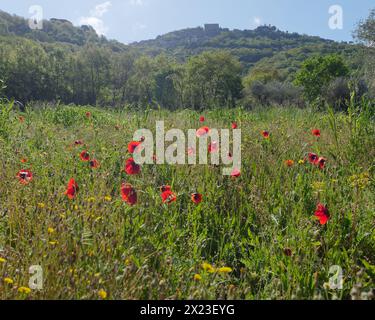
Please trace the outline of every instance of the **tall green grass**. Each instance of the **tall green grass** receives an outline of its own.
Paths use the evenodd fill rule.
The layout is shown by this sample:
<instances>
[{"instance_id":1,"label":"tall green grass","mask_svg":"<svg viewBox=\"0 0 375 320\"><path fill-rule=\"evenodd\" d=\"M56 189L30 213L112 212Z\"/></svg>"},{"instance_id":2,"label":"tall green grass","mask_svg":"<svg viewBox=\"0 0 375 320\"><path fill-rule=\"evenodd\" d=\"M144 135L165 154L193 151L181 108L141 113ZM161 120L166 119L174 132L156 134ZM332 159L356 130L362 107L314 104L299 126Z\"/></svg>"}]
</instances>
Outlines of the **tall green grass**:
<instances>
[{"instance_id":1,"label":"tall green grass","mask_svg":"<svg viewBox=\"0 0 375 320\"><path fill-rule=\"evenodd\" d=\"M163 109L134 112L130 110L111 111L85 107L61 106L27 111L24 122L19 121L20 114L9 105L2 105L0 116L0 274L0 299L99 299L99 290L104 290L110 299L332 299L371 298L375 273L374 190L375 128L369 105L364 102L361 109L352 107L347 114L320 113L307 110L274 108L250 111L235 109L210 110L204 113L207 126L214 128L230 128L231 122L236 120L242 130L242 176L237 179L221 176L221 169L213 166L168 166L146 165L139 176L127 176L123 171L125 160L130 157L126 148L138 128L154 129L156 120L165 120L167 130L173 127L185 130L201 126L198 113L188 110L169 112ZM19 287L28 286L30 265L41 265L44 272L44 289L27 294L18 292ZM138 191L139 203L132 208L121 201L120 182L130 182ZM332 290L328 287L330 266L341 266L344 276L344 290ZM321 226L313 215L318 202L326 203L332 217L326 226ZM312 151L329 159L323 171L307 163L298 163ZM166 183L178 194L177 201L169 206L162 204L159 187ZM79 152L88 149L102 165L94 171L79 160ZM69 201L64 194L68 180L73 177L81 187L76 200ZM15 177L19 169L32 169L34 180L27 186L21 185ZM226 266L234 269L230 274L208 273L201 268L204 261L216 268ZM195 192L203 193L204 200L199 206L191 202L190 195ZM321 128L322 136L319 140L310 134L313 128ZM271 132L271 139L265 140L260 133L263 129ZM87 146L74 146L74 140L82 139ZM287 159L296 161L292 168L284 166ZM194 280L194 274L201 274L202 280ZM87 110L92 113L91 119L86 117ZM20 163L21 158L27 158L27 163ZM286 255L287 249L291 250L292 256ZM8 277L13 283L3 282Z\"/></svg>"}]
</instances>

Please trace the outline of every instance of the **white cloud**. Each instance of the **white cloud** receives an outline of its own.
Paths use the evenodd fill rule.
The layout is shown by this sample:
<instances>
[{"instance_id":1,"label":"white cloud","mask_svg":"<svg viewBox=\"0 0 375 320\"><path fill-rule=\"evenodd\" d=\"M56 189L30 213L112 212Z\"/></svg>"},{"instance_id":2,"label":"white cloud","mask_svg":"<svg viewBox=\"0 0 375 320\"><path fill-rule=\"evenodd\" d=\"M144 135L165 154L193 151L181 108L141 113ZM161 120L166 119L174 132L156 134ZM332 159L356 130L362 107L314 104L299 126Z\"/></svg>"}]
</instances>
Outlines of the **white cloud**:
<instances>
[{"instance_id":1,"label":"white cloud","mask_svg":"<svg viewBox=\"0 0 375 320\"><path fill-rule=\"evenodd\" d=\"M113 4L109 1L103 3L102 4L96 5L94 9L90 11L90 14L95 17L102 17L109 9L112 5Z\"/></svg>"},{"instance_id":2,"label":"white cloud","mask_svg":"<svg viewBox=\"0 0 375 320\"><path fill-rule=\"evenodd\" d=\"M80 25L89 25L93 27L98 34L99 35L105 35L108 31L108 27L105 26L103 21L100 19L96 17L81 17L80 20Z\"/></svg>"},{"instance_id":3,"label":"white cloud","mask_svg":"<svg viewBox=\"0 0 375 320\"><path fill-rule=\"evenodd\" d=\"M109 29L105 25L102 19L101 18L109 9L112 5L113 4L109 1L108 1L101 4L96 5L94 9L89 12L91 16L87 17L81 17L79 21L80 26L81 25L88 25L92 26L99 35L105 35L108 31Z\"/></svg>"},{"instance_id":4,"label":"white cloud","mask_svg":"<svg viewBox=\"0 0 375 320\"><path fill-rule=\"evenodd\" d=\"M262 19L259 17L254 17L253 22L253 24L257 27L261 25L262 23Z\"/></svg>"}]
</instances>

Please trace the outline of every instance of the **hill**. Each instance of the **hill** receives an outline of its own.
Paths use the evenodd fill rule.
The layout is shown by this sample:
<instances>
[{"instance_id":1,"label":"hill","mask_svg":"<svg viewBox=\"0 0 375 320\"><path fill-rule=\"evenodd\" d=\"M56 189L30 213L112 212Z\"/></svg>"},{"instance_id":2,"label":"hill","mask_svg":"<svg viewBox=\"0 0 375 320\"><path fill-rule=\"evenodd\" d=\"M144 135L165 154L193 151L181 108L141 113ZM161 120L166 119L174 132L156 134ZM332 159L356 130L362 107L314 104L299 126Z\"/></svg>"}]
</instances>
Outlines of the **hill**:
<instances>
[{"instance_id":1,"label":"hill","mask_svg":"<svg viewBox=\"0 0 375 320\"><path fill-rule=\"evenodd\" d=\"M43 20L43 29L39 30L34 30L29 27L27 19L15 15L11 15L5 12L0 10L0 35L5 36L17 36L26 38L43 43L59 43L79 46L83 46L89 43L109 47L114 51L123 51L129 48L127 46L115 40L109 40L105 37L97 34L93 27L87 25L83 25L78 27L73 25L70 21L63 19L57 19Z\"/></svg>"},{"instance_id":2,"label":"hill","mask_svg":"<svg viewBox=\"0 0 375 320\"><path fill-rule=\"evenodd\" d=\"M171 32L153 39L127 45L98 35L91 26L75 26L65 19L56 19L44 20L42 30L34 30L30 28L26 19L0 11L0 80L4 81L6 86L2 91L5 97L26 102L36 100L52 101L57 100L68 103L117 106L127 104L143 107L160 105L173 109L180 107L193 108L205 108L209 106L234 106L239 99L249 94L249 90L244 91L242 77L257 69L272 69L271 73L277 73L277 80L283 83L292 81L302 62L310 56L337 53L343 55L351 70L359 70L364 60L358 58L362 47L348 43L340 43L318 37L282 31L273 26L261 26L253 30L230 30L214 24Z\"/></svg>"},{"instance_id":3,"label":"hill","mask_svg":"<svg viewBox=\"0 0 375 320\"><path fill-rule=\"evenodd\" d=\"M355 51L357 47L349 43L340 43L315 36L303 35L280 30L273 26L261 26L253 30L230 30L226 28L222 28L218 25L205 25L205 27L192 28L168 33L157 37L156 39L143 41L131 44L131 46L138 49L147 54L154 56L163 53L173 56L180 61L185 61L188 57L196 55L205 51L226 50L239 59L243 65L245 72L262 60L262 59L274 57L282 52L297 53L299 52L290 50L297 49L304 51L309 55L314 54L318 54L329 51L330 53L339 52ZM297 61L300 60L296 55Z\"/></svg>"},{"instance_id":4,"label":"hill","mask_svg":"<svg viewBox=\"0 0 375 320\"><path fill-rule=\"evenodd\" d=\"M9 14L0 10L0 36L16 36L29 39L40 43L66 45L76 47L81 47L89 44L107 48L115 52L132 51L154 57L163 54L172 57L181 63L185 62L188 58L206 51L224 50L238 58L242 65L244 74L256 65L271 64L276 68L280 69L286 78L290 78L299 67L301 62L308 57L315 54L341 53L347 58L351 59L358 51L358 46L346 42L340 43L315 36L302 35L295 32L282 31L273 26L268 25L260 26L253 30L243 30L223 28L216 24L207 24L203 27L189 28L168 33L151 40L146 40L126 45L114 40L109 40L105 37L97 34L93 27L85 25L81 26L74 26L70 21L63 19L57 19L43 20L43 30L33 30L29 28L27 19L14 15Z\"/></svg>"}]
</instances>

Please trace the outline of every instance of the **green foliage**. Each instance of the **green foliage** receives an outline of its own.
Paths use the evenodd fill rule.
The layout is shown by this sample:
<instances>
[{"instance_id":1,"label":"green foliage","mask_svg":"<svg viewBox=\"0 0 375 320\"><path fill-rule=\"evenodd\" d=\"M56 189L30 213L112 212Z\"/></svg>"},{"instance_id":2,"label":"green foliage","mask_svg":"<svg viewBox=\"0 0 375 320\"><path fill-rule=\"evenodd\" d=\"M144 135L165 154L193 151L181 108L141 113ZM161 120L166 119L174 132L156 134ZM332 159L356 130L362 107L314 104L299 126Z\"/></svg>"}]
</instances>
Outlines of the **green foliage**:
<instances>
[{"instance_id":1,"label":"green foliage","mask_svg":"<svg viewBox=\"0 0 375 320\"><path fill-rule=\"evenodd\" d=\"M349 74L349 70L341 56L335 55L328 55L326 56L317 56L307 59L302 65L301 70L297 74L294 83L299 86L303 87L305 97L309 102L313 102L320 97L323 88L327 85L334 79L340 77L344 77Z\"/></svg>"},{"instance_id":2,"label":"green foliage","mask_svg":"<svg viewBox=\"0 0 375 320\"><path fill-rule=\"evenodd\" d=\"M267 105L282 105L287 106L291 105L296 106L303 106L302 95L300 88L298 88L289 83L285 83L278 81L272 81L265 83L258 81L253 81L248 89L248 94L255 99L256 104Z\"/></svg>"},{"instance_id":3,"label":"green foliage","mask_svg":"<svg viewBox=\"0 0 375 320\"><path fill-rule=\"evenodd\" d=\"M360 55L360 57L364 62L365 60L363 72L366 78L369 85L370 89L373 93L373 97L375 97L375 8L370 13L368 18L359 22L358 26L354 34L357 39L366 45L363 48L363 54Z\"/></svg>"},{"instance_id":4,"label":"green foliage","mask_svg":"<svg viewBox=\"0 0 375 320\"><path fill-rule=\"evenodd\" d=\"M352 104L347 114L330 112L326 114L293 108L270 108L248 111L238 108L222 108L205 112L207 124L213 128L230 128L231 122L236 121L242 131L242 163L241 178L222 177L221 167L180 165L176 166L143 165L141 175L130 176L123 174L124 162L128 158L127 147L135 130L142 128L153 129L157 120L164 119L170 128L191 129L193 123L198 129L200 112L185 110L172 112L164 109L135 112L71 106L36 108L23 116L27 117L23 123L16 120L19 113L3 113L9 138L0 140L1 181L0 186L0 263L1 283L0 299L99 299L98 291L102 289L108 293L108 299L277 299L331 299L370 298L366 294L374 288L375 245L374 222L375 198L374 188L375 126L370 104L364 101L361 105ZM43 268L44 290L32 290L28 296L17 292L19 286L28 286L30 276L29 267L37 262ZM131 183L138 192L138 204L130 206L122 201L120 191L121 182ZM332 276L328 270L335 265L342 267L344 277L343 290L331 290L326 284ZM322 227L313 215L318 201L327 204L331 220ZM310 151L327 158L326 168L322 170L302 161ZM177 195L177 201L169 205L162 204L159 186L169 184ZM79 153L87 149L102 165L94 170L79 160ZM75 178L79 186L76 199L69 201L64 194L69 178ZM30 169L35 176L28 185L21 185L15 176L20 169ZM203 270L202 262L209 262L214 268L229 267L234 271L228 274L212 273ZM203 194L203 202L197 206L189 199L194 191ZM322 136L318 139L310 134L312 128L319 128ZM272 136L267 140L259 133L267 129ZM289 158L296 162L291 168L284 164ZM92 118L83 120L85 111L91 111ZM6 276L15 282L10 286L3 281ZM74 140L83 140L84 146L74 146ZM194 280L194 274L201 274L202 280ZM21 158L28 159L26 163L20 163ZM357 294L353 295L352 288L357 288Z\"/></svg>"},{"instance_id":5,"label":"green foliage","mask_svg":"<svg viewBox=\"0 0 375 320\"><path fill-rule=\"evenodd\" d=\"M4 102L0 100L0 138L7 139L9 136L11 132L12 123L11 116L11 112L13 107L13 103L10 103Z\"/></svg>"},{"instance_id":6,"label":"green foliage","mask_svg":"<svg viewBox=\"0 0 375 320\"><path fill-rule=\"evenodd\" d=\"M237 99L241 97L242 86L240 74L241 74L241 64L232 56L226 52L205 52L190 59L187 64L187 89L190 105L194 108L220 106L234 106Z\"/></svg>"},{"instance_id":7,"label":"green foliage","mask_svg":"<svg viewBox=\"0 0 375 320\"><path fill-rule=\"evenodd\" d=\"M253 30L232 30L220 28L216 33L207 32L204 28L198 27L171 32L164 35L160 36L153 40L142 41L131 45L143 52L153 56L164 53L177 58L180 61L185 61L190 57L201 53L205 51L224 50L230 53L239 60L244 67L244 72L247 72L260 61L265 58L269 58L279 53L293 49L308 46L314 46L325 45L332 48L337 51L337 44L330 40L326 40L321 38L280 31L275 26L261 26ZM343 44L342 47L349 48L347 44ZM315 49L315 54L317 54L319 49Z\"/></svg>"},{"instance_id":8,"label":"green foliage","mask_svg":"<svg viewBox=\"0 0 375 320\"><path fill-rule=\"evenodd\" d=\"M50 101L118 107L128 105L140 108L151 106L155 108L160 105L172 110L192 107L196 109L217 106L233 106L244 95L246 99L253 96L253 89L263 89L264 93L272 95L264 98L271 103L275 101L294 101L297 92L290 83L305 60L315 55L323 56L340 52L347 62L350 70L358 70L358 79L364 75L370 87L375 84L371 68L364 67L364 59L358 58L361 47L294 33L283 32L271 26L263 26L253 30L231 30L219 28L213 32L200 28L182 30L170 33L151 41L145 41L127 46L98 36L90 26L74 27L68 20L54 19L43 21L44 26L42 30L30 30L25 19L0 12L0 76L8 84L3 93L7 98L18 100L24 103L35 100ZM310 90L314 96L320 94L317 86ZM246 75L242 82L240 77ZM273 85L266 84L274 81Z\"/></svg>"},{"instance_id":9,"label":"green foliage","mask_svg":"<svg viewBox=\"0 0 375 320\"><path fill-rule=\"evenodd\" d=\"M9 14L0 10L0 35L5 35L10 36L10 35L23 37L40 42L51 43L57 42L81 46L91 43L107 46L116 51L119 50L125 50L126 46L116 41L112 40L110 41L103 37L98 36L93 27L86 25L79 27L74 26L70 21L63 19L59 19L43 20L43 28L40 30L34 30L28 27L28 20L18 16Z\"/></svg>"},{"instance_id":10,"label":"green foliage","mask_svg":"<svg viewBox=\"0 0 375 320\"><path fill-rule=\"evenodd\" d=\"M375 44L375 9L372 9L368 17L364 20L360 21L356 30L355 31L355 36L356 36L358 40L365 42L366 44L370 46L374 46Z\"/></svg>"}]
</instances>

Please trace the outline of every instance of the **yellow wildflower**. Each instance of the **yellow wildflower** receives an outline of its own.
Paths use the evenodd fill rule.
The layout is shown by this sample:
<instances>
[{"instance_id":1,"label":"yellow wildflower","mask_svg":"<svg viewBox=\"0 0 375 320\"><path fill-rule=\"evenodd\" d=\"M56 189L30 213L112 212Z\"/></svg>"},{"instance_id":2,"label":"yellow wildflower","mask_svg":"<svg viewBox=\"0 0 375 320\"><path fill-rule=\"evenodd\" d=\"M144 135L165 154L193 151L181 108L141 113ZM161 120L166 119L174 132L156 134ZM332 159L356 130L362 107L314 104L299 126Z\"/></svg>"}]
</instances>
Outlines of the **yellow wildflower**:
<instances>
[{"instance_id":1,"label":"yellow wildflower","mask_svg":"<svg viewBox=\"0 0 375 320\"><path fill-rule=\"evenodd\" d=\"M215 269L211 264L207 263L203 263L202 266L202 268L206 271L210 273L214 273L215 271Z\"/></svg>"},{"instance_id":2,"label":"yellow wildflower","mask_svg":"<svg viewBox=\"0 0 375 320\"><path fill-rule=\"evenodd\" d=\"M112 201L112 197L110 196L106 196L105 195L104 200L108 202Z\"/></svg>"},{"instance_id":3,"label":"yellow wildflower","mask_svg":"<svg viewBox=\"0 0 375 320\"><path fill-rule=\"evenodd\" d=\"M98 294L101 299L106 299L107 297L107 292L102 289L98 291Z\"/></svg>"},{"instance_id":4,"label":"yellow wildflower","mask_svg":"<svg viewBox=\"0 0 375 320\"><path fill-rule=\"evenodd\" d=\"M0 263L5 263L6 261L6 259L0 257Z\"/></svg>"},{"instance_id":5,"label":"yellow wildflower","mask_svg":"<svg viewBox=\"0 0 375 320\"><path fill-rule=\"evenodd\" d=\"M350 182L352 187L361 189L365 189L369 184L370 180L370 176L368 172L366 172L356 175L354 175L349 178L349 182Z\"/></svg>"},{"instance_id":6,"label":"yellow wildflower","mask_svg":"<svg viewBox=\"0 0 375 320\"><path fill-rule=\"evenodd\" d=\"M7 277L5 279L4 277L4 282L10 285L14 283L14 282L11 278Z\"/></svg>"},{"instance_id":7,"label":"yellow wildflower","mask_svg":"<svg viewBox=\"0 0 375 320\"><path fill-rule=\"evenodd\" d=\"M194 280L197 281L201 281L202 280L202 276L199 274L195 274L194 276Z\"/></svg>"},{"instance_id":8,"label":"yellow wildflower","mask_svg":"<svg viewBox=\"0 0 375 320\"><path fill-rule=\"evenodd\" d=\"M45 208L46 205L43 203L38 203L38 207L42 209Z\"/></svg>"},{"instance_id":9,"label":"yellow wildflower","mask_svg":"<svg viewBox=\"0 0 375 320\"><path fill-rule=\"evenodd\" d=\"M19 293L24 294L29 294L31 291L31 289L27 287L19 287L18 290Z\"/></svg>"},{"instance_id":10,"label":"yellow wildflower","mask_svg":"<svg viewBox=\"0 0 375 320\"><path fill-rule=\"evenodd\" d=\"M49 244L53 246L57 245L58 243L58 241L49 241Z\"/></svg>"},{"instance_id":11,"label":"yellow wildflower","mask_svg":"<svg viewBox=\"0 0 375 320\"><path fill-rule=\"evenodd\" d=\"M51 234L53 234L55 232L54 228L50 227L48 229L48 233Z\"/></svg>"},{"instance_id":12,"label":"yellow wildflower","mask_svg":"<svg viewBox=\"0 0 375 320\"><path fill-rule=\"evenodd\" d=\"M305 164L305 160L302 159L297 162L301 165Z\"/></svg>"},{"instance_id":13,"label":"yellow wildflower","mask_svg":"<svg viewBox=\"0 0 375 320\"><path fill-rule=\"evenodd\" d=\"M96 200L96 198L95 197L91 197L86 200L89 202L95 202Z\"/></svg>"},{"instance_id":14,"label":"yellow wildflower","mask_svg":"<svg viewBox=\"0 0 375 320\"><path fill-rule=\"evenodd\" d=\"M326 186L325 182L313 182L312 185L313 190L317 193L320 193L325 191L326 187Z\"/></svg>"},{"instance_id":15,"label":"yellow wildflower","mask_svg":"<svg viewBox=\"0 0 375 320\"><path fill-rule=\"evenodd\" d=\"M218 269L218 272L221 273L231 273L233 270L229 267L222 267Z\"/></svg>"}]
</instances>

